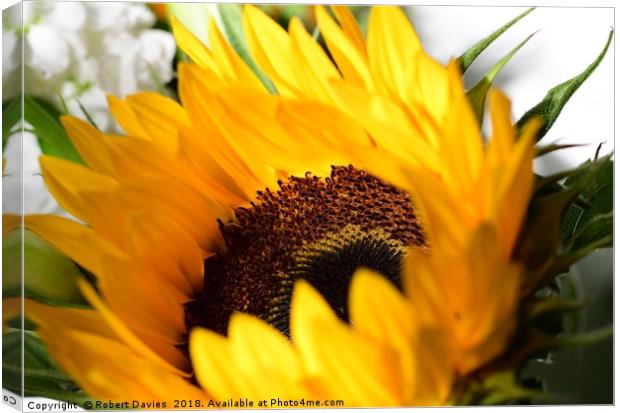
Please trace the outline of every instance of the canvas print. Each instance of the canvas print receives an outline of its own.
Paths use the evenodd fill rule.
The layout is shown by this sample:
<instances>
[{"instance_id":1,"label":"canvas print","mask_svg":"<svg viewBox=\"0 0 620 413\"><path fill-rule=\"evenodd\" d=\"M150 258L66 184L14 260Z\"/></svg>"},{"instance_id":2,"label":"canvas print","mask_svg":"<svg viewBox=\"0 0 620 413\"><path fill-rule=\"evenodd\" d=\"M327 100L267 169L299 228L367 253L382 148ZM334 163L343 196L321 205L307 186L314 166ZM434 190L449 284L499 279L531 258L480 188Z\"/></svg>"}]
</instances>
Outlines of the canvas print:
<instances>
[{"instance_id":1,"label":"canvas print","mask_svg":"<svg viewBox=\"0 0 620 413\"><path fill-rule=\"evenodd\" d=\"M269 409L495 405L612 404L613 368L613 117L598 122L608 135L581 128L570 137L555 127L579 94L614 87L611 72L595 77L613 58L613 27L603 26L603 38L581 33L588 62L542 89L535 81L520 89L537 96L525 105L509 82L536 78L547 62L518 57L530 49L541 55L557 50L548 43L535 43L544 24L514 41L510 34L541 14L555 21L589 15L592 9L506 8L506 19L489 20L495 8L456 6L168 3L24 1L3 10L2 102L3 198L2 279L3 283L2 382L4 403L25 411ZM573 125L591 125L590 109L581 107ZM491 27L471 42L467 34L479 26ZM571 50L563 47L561 61L571 62ZM449 35L437 28L460 22ZM579 161L563 162L565 154L577 154ZM599 104L611 114L613 100ZM613 16L613 10L602 8L597 15Z\"/></svg>"}]
</instances>

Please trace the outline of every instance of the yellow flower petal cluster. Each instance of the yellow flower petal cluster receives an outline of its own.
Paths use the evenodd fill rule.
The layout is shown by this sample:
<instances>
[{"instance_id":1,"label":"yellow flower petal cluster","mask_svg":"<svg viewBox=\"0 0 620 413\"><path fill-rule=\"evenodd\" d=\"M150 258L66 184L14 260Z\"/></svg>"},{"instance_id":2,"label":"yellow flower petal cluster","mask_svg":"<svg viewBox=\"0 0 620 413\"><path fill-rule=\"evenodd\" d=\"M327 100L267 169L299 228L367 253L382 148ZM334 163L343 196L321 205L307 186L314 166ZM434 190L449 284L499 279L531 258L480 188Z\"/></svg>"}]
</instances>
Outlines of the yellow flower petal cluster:
<instances>
[{"instance_id":1,"label":"yellow flower petal cluster","mask_svg":"<svg viewBox=\"0 0 620 413\"><path fill-rule=\"evenodd\" d=\"M234 398L300 400L343 400L347 407L378 406L440 405L448 400L453 374L451 366L439 350L446 347L441 337L417 328L412 317L413 311L411 304L384 277L362 268L353 278L350 295L351 327L338 319L322 296L304 281L299 281L294 290L291 312L291 343L279 332L261 320L242 314L232 316L227 339L206 329L195 329L190 338L190 350L198 381L216 399Z\"/></svg>"},{"instance_id":2,"label":"yellow flower petal cluster","mask_svg":"<svg viewBox=\"0 0 620 413\"><path fill-rule=\"evenodd\" d=\"M449 74L447 69L424 52L417 36L403 12L399 8L378 6L372 9L369 17L368 36L364 38L351 13L343 6L332 7L337 23L321 5L316 8L318 26L334 62L305 29L298 19L293 18L287 32L255 6L246 6L244 10L243 26L253 58L264 73L272 80L280 95L299 102L303 114L321 112L321 107L335 108L356 120L363 128L373 147L403 162L434 170L439 169L439 158L436 150L443 119L449 106ZM217 77L221 84L265 92L265 87L230 48L212 21L210 28L210 48L206 47L181 25L173 20L173 27L179 47L193 60L202 71L192 68L204 79L206 72ZM304 173L311 165L313 170L324 167L319 156L309 149L317 135L305 140L306 133L293 140L287 149L300 148L305 154ZM349 161L368 151L368 142L362 143L352 136L332 148L331 154L342 152ZM294 170L295 165L287 165L289 170ZM215 80L209 78L209 84L215 84Z\"/></svg>"},{"instance_id":3,"label":"yellow flower petal cluster","mask_svg":"<svg viewBox=\"0 0 620 413\"><path fill-rule=\"evenodd\" d=\"M509 100L496 90L490 93L490 109L493 134L485 145L472 111L460 87L451 90L451 106L444 120L444 130L438 142L438 152L442 167L436 171L404 165L397 173L403 184L411 193L418 213L423 223L430 247L429 252L411 249L403 275L407 295L416 305L416 314L428 325L439 326L452 336L454 364L459 373L466 374L498 356L505 350L515 329L522 269L511 260L513 248L522 225L533 189L534 177L532 170L534 153L533 142L538 122L528 123L518 137L511 120ZM371 167L376 174L389 179L390 173ZM454 79L459 74L452 65Z\"/></svg>"}]
</instances>

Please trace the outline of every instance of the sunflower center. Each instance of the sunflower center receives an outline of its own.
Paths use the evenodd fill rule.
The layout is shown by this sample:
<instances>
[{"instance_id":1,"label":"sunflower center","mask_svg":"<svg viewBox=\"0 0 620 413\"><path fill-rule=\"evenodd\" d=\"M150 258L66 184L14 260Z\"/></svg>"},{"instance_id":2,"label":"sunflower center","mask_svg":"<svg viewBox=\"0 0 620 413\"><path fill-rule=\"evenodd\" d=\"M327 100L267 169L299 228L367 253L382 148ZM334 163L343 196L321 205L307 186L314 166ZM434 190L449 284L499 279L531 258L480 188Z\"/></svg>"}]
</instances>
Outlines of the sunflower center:
<instances>
[{"instance_id":1,"label":"sunflower center","mask_svg":"<svg viewBox=\"0 0 620 413\"><path fill-rule=\"evenodd\" d=\"M378 271L400 289L399 273L404 252L407 245L424 245L422 232L406 193L361 170L349 167L333 167L330 177L324 179L308 174L304 177L292 177L285 183L279 182L279 191L258 192L257 201L249 208L237 208L233 222L221 223L220 229L227 247L226 252L209 258L205 262L205 288L185 308L188 331L199 325L225 335L230 316L236 311L252 314L270 323L288 335L291 294L296 280L304 279L319 291L342 320L348 321L347 299L351 278L358 267L363 266Z\"/></svg>"}]
</instances>

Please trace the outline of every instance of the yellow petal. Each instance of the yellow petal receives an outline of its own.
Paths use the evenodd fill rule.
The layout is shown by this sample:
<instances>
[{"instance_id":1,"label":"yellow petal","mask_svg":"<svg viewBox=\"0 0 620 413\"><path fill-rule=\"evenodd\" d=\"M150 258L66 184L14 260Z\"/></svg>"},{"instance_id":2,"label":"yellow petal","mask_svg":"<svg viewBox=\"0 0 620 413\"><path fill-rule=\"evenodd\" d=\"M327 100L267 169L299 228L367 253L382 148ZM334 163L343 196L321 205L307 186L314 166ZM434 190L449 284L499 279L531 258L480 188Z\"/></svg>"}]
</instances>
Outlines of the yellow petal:
<instances>
[{"instance_id":1,"label":"yellow petal","mask_svg":"<svg viewBox=\"0 0 620 413\"><path fill-rule=\"evenodd\" d=\"M293 18L289 25L291 53L291 59L294 72L297 78L297 83L306 95L320 101L329 102L333 101L333 99L330 83L331 79L340 79L340 75L332 63L323 50L318 44L307 32L298 18Z\"/></svg>"},{"instance_id":2,"label":"yellow petal","mask_svg":"<svg viewBox=\"0 0 620 413\"><path fill-rule=\"evenodd\" d=\"M347 6L337 6L335 5L331 7L333 12L341 26L344 33L349 39L350 41L358 51L361 56L366 56L366 46L363 35L357 23L356 19Z\"/></svg>"},{"instance_id":3,"label":"yellow petal","mask_svg":"<svg viewBox=\"0 0 620 413\"><path fill-rule=\"evenodd\" d=\"M237 313L232 316L229 327L229 335L237 364L244 366L251 376L259 376L267 369L280 376L282 381L293 382L300 379L301 364L289 341L278 331L265 322L249 315ZM279 383L264 383L276 386ZM280 386L280 390L284 390L284 386ZM277 394L276 390L273 395Z\"/></svg>"},{"instance_id":4,"label":"yellow petal","mask_svg":"<svg viewBox=\"0 0 620 413\"><path fill-rule=\"evenodd\" d=\"M271 399L279 397L292 398L303 398L306 394L302 384L303 368L298 355L290 343L283 335L268 324L252 316L241 314L234 314L231 319L229 327L230 346L236 363L252 381L252 385L259 397Z\"/></svg>"},{"instance_id":5,"label":"yellow petal","mask_svg":"<svg viewBox=\"0 0 620 413\"><path fill-rule=\"evenodd\" d=\"M421 406L436 406L448 404L455 378L455 374L453 366L453 358L454 350L451 345L450 338L444 331L433 329L422 329L417 332L417 342L414 349L415 359L414 367L416 380L411 404Z\"/></svg>"},{"instance_id":6,"label":"yellow petal","mask_svg":"<svg viewBox=\"0 0 620 413\"><path fill-rule=\"evenodd\" d=\"M340 322L320 294L304 281L298 281L294 289L291 308L291 327L293 342L299 351L309 374L320 378L331 387L328 390L333 397L339 397L345 400L348 406L399 405L402 401L398 380L400 369L397 355L394 350L349 331L345 325Z\"/></svg>"},{"instance_id":7,"label":"yellow petal","mask_svg":"<svg viewBox=\"0 0 620 413\"><path fill-rule=\"evenodd\" d=\"M119 185L116 181L109 177L95 172L81 165L58 158L47 156L40 156L40 162L44 180L48 189L61 206L67 211L78 218L88 222L91 215L91 205L81 197L81 193L96 192L111 192Z\"/></svg>"},{"instance_id":8,"label":"yellow petal","mask_svg":"<svg viewBox=\"0 0 620 413\"><path fill-rule=\"evenodd\" d=\"M397 6L376 6L371 9L368 26L368 52L370 68L376 78L383 86L386 92L392 96L403 98L407 95L407 83L415 55L422 50L420 42L405 14Z\"/></svg>"},{"instance_id":9,"label":"yellow petal","mask_svg":"<svg viewBox=\"0 0 620 413\"><path fill-rule=\"evenodd\" d=\"M218 227L217 219L229 215L227 211L217 202L197 192L183 183L170 180L146 178L139 178L126 182L120 187L115 197L123 206L125 212L138 212L148 210L154 210L166 215L184 228L194 239L199 246L206 251L220 251L224 245Z\"/></svg>"},{"instance_id":10,"label":"yellow petal","mask_svg":"<svg viewBox=\"0 0 620 413\"><path fill-rule=\"evenodd\" d=\"M418 218L425 229L425 236L430 246L438 244L447 249L454 251L464 245L467 239L467 234L462 231L454 231L453 228L466 228L471 227L475 224L477 216L468 213L459 208L463 202L450 191L437 175L424 173L416 169L409 171L408 175L410 180L409 186Z\"/></svg>"},{"instance_id":11,"label":"yellow petal","mask_svg":"<svg viewBox=\"0 0 620 413\"><path fill-rule=\"evenodd\" d=\"M424 52L416 54L414 61L414 68L411 72L411 79L407 87L408 94L405 101L410 108L412 115L424 131L424 137L436 146L443 124L443 120L448 112L452 103L450 99L450 78L448 69Z\"/></svg>"},{"instance_id":12,"label":"yellow petal","mask_svg":"<svg viewBox=\"0 0 620 413\"><path fill-rule=\"evenodd\" d=\"M432 170L437 170L440 163L437 151L429 145L423 137L422 132L411 120L410 116L394 101L381 95L369 93L344 83L333 83L334 92L337 96L339 107L362 125L369 133L379 149L401 158L406 163Z\"/></svg>"},{"instance_id":13,"label":"yellow petal","mask_svg":"<svg viewBox=\"0 0 620 413\"><path fill-rule=\"evenodd\" d=\"M166 153L174 154L178 151L179 139L179 128L183 126L189 126L190 122L188 117L184 110L178 103L171 99L155 93L147 92L141 93L129 96L125 101L136 117L149 140L150 140L161 146Z\"/></svg>"},{"instance_id":14,"label":"yellow petal","mask_svg":"<svg viewBox=\"0 0 620 413\"><path fill-rule=\"evenodd\" d=\"M178 290L164 282L155 274L150 273L147 269L135 265L128 260L110 259L104 263L104 270L99 279L101 293L116 313L122 314L125 320L133 320L135 324L148 324L161 335L166 337L177 344L181 342L185 327L184 322L183 304L188 301L187 297L179 296ZM146 278L149 282L145 283Z\"/></svg>"},{"instance_id":15,"label":"yellow petal","mask_svg":"<svg viewBox=\"0 0 620 413\"><path fill-rule=\"evenodd\" d=\"M177 18L173 16L171 20L171 24L174 36L179 48L191 58L195 63L204 68L219 74L218 69L211 52L203 43L186 28L181 24Z\"/></svg>"},{"instance_id":16,"label":"yellow petal","mask_svg":"<svg viewBox=\"0 0 620 413\"><path fill-rule=\"evenodd\" d=\"M356 45L355 40L349 37L333 20L326 11L323 6L318 5L315 10L319 27L331 54L338 65L338 69L342 72L343 78L349 82L361 86L369 90L373 89L374 83L369 71L365 57Z\"/></svg>"},{"instance_id":17,"label":"yellow petal","mask_svg":"<svg viewBox=\"0 0 620 413\"><path fill-rule=\"evenodd\" d=\"M204 265L201 250L194 240L177 224L170 218L152 211L146 211L129 215L126 222L126 241L133 261L142 261L139 266L151 269L161 277L162 281L166 282L173 286L189 300L194 294L202 289Z\"/></svg>"},{"instance_id":18,"label":"yellow petal","mask_svg":"<svg viewBox=\"0 0 620 413\"><path fill-rule=\"evenodd\" d=\"M461 373L467 373L481 366L505 350L516 324L516 308L518 300L520 271L513 265L505 261L501 255L500 245L496 231L490 224L482 224L477 228L472 237L468 253L468 261L469 272L476 281L476 288L472 291L470 307L462 315L460 326L462 336L460 342L462 357L458 367ZM478 304L486 300L484 311Z\"/></svg>"},{"instance_id":19,"label":"yellow petal","mask_svg":"<svg viewBox=\"0 0 620 413\"><path fill-rule=\"evenodd\" d=\"M355 329L361 331L378 340L384 340L389 343L408 343L414 335L414 323L410 315L413 310L410 303L403 297L393 284L384 277L372 270L365 268L360 268L355 273L351 282L349 302L351 322Z\"/></svg>"},{"instance_id":20,"label":"yellow petal","mask_svg":"<svg viewBox=\"0 0 620 413\"><path fill-rule=\"evenodd\" d=\"M25 227L29 229L48 242L61 252L95 275L100 274L102 269L102 262L109 256L121 257L123 253L113 245L99 237L92 229L72 220L61 217L50 215L29 215L25 217Z\"/></svg>"},{"instance_id":21,"label":"yellow petal","mask_svg":"<svg viewBox=\"0 0 620 413\"><path fill-rule=\"evenodd\" d=\"M127 401L127 395L131 394L132 399L148 402L155 400L172 406L173 400L180 397L205 400L207 396L183 378L167 371L122 343L98 335L77 330L61 331L40 330L41 337L60 366L88 393L104 400Z\"/></svg>"},{"instance_id":22,"label":"yellow petal","mask_svg":"<svg viewBox=\"0 0 620 413\"><path fill-rule=\"evenodd\" d=\"M330 387L329 392L331 397L345 399L346 406L357 407L380 406L402 406L404 402L404 396L401 387L403 383L400 377L401 361L393 349L350 331L344 324L336 324L321 320L312 322L308 320L310 324L305 326L309 333L305 345L299 346L302 358L316 360L317 376L323 378Z\"/></svg>"},{"instance_id":23,"label":"yellow petal","mask_svg":"<svg viewBox=\"0 0 620 413\"><path fill-rule=\"evenodd\" d=\"M147 132L143 127L139 119L125 100L116 97L112 95L107 95L108 106L115 119L127 134L132 137L150 140L149 134Z\"/></svg>"},{"instance_id":24,"label":"yellow petal","mask_svg":"<svg viewBox=\"0 0 620 413\"><path fill-rule=\"evenodd\" d=\"M412 315L416 310L385 277L369 269L362 268L357 270L351 282L349 301L349 312L352 325L356 331L366 334L379 342L387 343L395 348L400 359L401 375L398 381L402 383L400 391L405 399L410 399L414 384L414 372L411 367L413 363L412 345L416 331L416 325Z\"/></svg>"},{"instance_id":25,"label":"yellow petal","mask_svg":"<svg viewBox=\"0 0 620 413\"><path fill-rule=\"evenodd\" d=\"M231 124L234 124L233 114L223 107L219 96L221 92L214 87L199 71L189 65L182 65L180 69L180 92L181 98L199 135L209 137L208 145L213 156L235 179L239 186L243 189L252 192L248 196L253 199L257 188L266 187L273 178L273 173L258 159L244 147L243 142L239 142L231 132ZM252 109L246 107L247 112Z\"/></svg>"},{"instance_id":26,"label":"yellow petal","mask_svg":"<svg viewBox=\"0 0 620 413\"><path fill-rule=\"evenodd\" d=\"M26 317L35 323L39 327L52 331L64 328L66 330L70 329L83 332L97 334L103 337L114 338L117 336L97 311L90 309L68 308L46 305L31 299L24 299L24 309Z\"/></svg>"},{"instance_id":27,"label":"yellow petal","mask_svg":"<svg viewBox=\"0 0 620 413\"><path fill-rule=\"evenodd\" d=\"M242 85L249 88L261 91L265 91L264 86L256 75L239 56L224 37L214 20L210 18L208 33L212 54L221 73L227 75L235 85Z\"/></svg>"},{"instance_id":28,"label":"yellow petal","mask_svg":"<svg viewBox=\"0 0 620 413\"><path fill-rule=\"evenodd\" d=\"M443 285L447 276L451 279L457 277L453 274L445 274L445 266L437 265L437 261L441 262L445 258L442 256L435 260L432 254L438 254L438 252L430 251L424 251L412 246L407 253L404 265L403 274L403 286L406 294L412 303L415 303L415 310L413 315L419 325L442 325L445 312L450 312L449 308L453 303L446 302L445 293Z\"/></svg>"},{"instance_id":29,"label":"yellow petal","mask_svg":"<svg viewBox=\"0 0 620 413\"><path fill-rule=\"evenodd\" d=\"M205 191L224 205L231 207L236 207L250 200L249 193L249 189L244 191L241 187L245 186L246 182L237 182L231 172L229 171L217 161L217 157L211 153L208 143L196 133L188 128L185 128L180 131L181 142L179 158L194 170L196 176L200 177L204 183Z\"/></svg>"},{"instance_id":30,"label":"yellow petal","mask_svg":"<svg viewBox=\"0 0 620 413\"><path fill-rule=\"evenodd\" d=\"M276 86L280 94L287 96L300 95L300 86L297 82L295 73L290 61L290 41L287 32L256 6L246 4L243 15L243 29L252 55L259 66L270 78Z\"/></svg>"},{"instance_id":31,"label":"yellow petal","mask_svg":"<svg viewBox=\"0 0 620 413\"><path fill-rule=\"evenodd\" d=\"M496 89L492 89L489 93L489 103L492 126L492 137L488 146L488 156L493 158L496 165L507 161L511 151L515 137L515 130L511 120L511 106L508 98Z\"/></svg>"},{"instance_id":32,"label":"yellow petal","mask_svg":"<svg viewBox=\"0 0 620 413\"><path fill-rule=\"evenodd\" d=\"M234 354L225 338L209 330L197 328L190 333L189 347L192 363L197 380L215 399L224 400L231 398L256 396L257 394L251 378L247 377L241 369L233 362Z\"/></svg>"},{"instance_id":33,"label":"yellow petal","mask_svg":"<svg viewBox=\"0 0 620 413\"><path fill-rule=\"evenodd\" d=\"M468 193L478 175L483 156L483 143L478 122L465 95L458 66L454 60L449 65L451 96L452 105L446 117L441 140L441 155L444 161L445 172L441 171L444 181L456 195L462 195Z\"/></svg>"},{"instance_id":34,"label":"yellow petal","mask_svg":"<svg viewBox=\"0 0 620 413\"><path fill-rule=\"evenodd\" d=\"M499 218L503 253L505 257L511 256L514 245L526 214L534 185L534 175L532 171L534 155L534 137L541 124L537 119L528 123L524 126L518 141L514 146L513 153L504 170L504 175L499 188L495 189L500 200L499 211Z\"/></svg>"},{"instance_id":35,"label":"yellow petal","mask_svg":"<svg viewBox=\"0 0 620 413\"><path fill-rule=\"evenodd\" d=\"M96 172L113 177L115 176L114 169L107 149L103 140L103 134L90 124L72 116L61 116L60 120L75 147L84 161Z\"/></svg>"},{"instance_id":36,"label":"yellow petal","mask_svg":"<svg viewBox=\"0 0 620 413\"><path fill-rule=\"evenodd\" d=\"M78 280L78 284L84 296L89 302L101 315L120 340L143 356L146 359L158 366L164 371L183 376L188 376L181 368L171 365L157 354L140 340L136 336L114 313L101 299L91 286L82 280Z\"/></svg>"},{"instance_id":37,"label":"yellow petal","mask_svg":"<svg viewBox=\"0 0 620 413\"><path fill-rule=\"evenodd\" d=\"M216 195L211 181L207 182L196 172L195 166L183 162L180 158L164 152L161 147L154 143L139 139L131 138L106 137L106 143L120 180L126 183L143 179L147 180L161 178L166 182L179 182L183 185L191 186L206 198L211 199ZM164 185L163 181L158 186ZM211 170L216 169L211 166Z\"/></svg>"},{"instance_id":38,"label":"yellow petal","mask_svg":"<svg viewBox=\"0 0 620 413\"><path fill-rule=\"evenodd\" d=\"M311 340L312 331L308 326L312 324L317 320L326 320L332 323L337 323L338 319L322 296L304 280L299 280L295 285L292 296L291 311L291 334L293 343L303 351L304 347L311 346ZM305 360L308 369L312 372L322 361L312 358ZM307 351L306 354L312 356L312 351Z\"/></svg>"}]
</instances>

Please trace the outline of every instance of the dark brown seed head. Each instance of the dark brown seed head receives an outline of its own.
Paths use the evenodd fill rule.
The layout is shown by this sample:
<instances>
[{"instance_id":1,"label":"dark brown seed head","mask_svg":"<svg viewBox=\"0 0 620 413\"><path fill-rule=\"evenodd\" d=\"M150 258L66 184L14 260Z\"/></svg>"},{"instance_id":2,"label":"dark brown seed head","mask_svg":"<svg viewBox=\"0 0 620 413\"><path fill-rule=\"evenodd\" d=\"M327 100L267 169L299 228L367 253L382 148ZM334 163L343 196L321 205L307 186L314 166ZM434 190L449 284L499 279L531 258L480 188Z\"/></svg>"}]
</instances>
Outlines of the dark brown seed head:
<instances>
[{"instance_id":1,"label":"dark brown seed head","mask_svg":"<svg viewBox=\"0 0 620 413\"><path fill-rule=\"evenodd\" d=\"M292 289L296 280L305 279L319 291L342 319L348 320L347 299L350 281L355 270L361 266L373 269L383 275L400 288L399 274L404 250L409 245L424 246L424 238L407 194L373 176L349 166L345 167L333 167L330 178L321 179L308 173L305 177L292 177L285 183L279 183L279 190L275 193L268 190L258 193L257 200L250 208L237 208L234 221L219 226L228 250L205 261L205 289L186 306L186 322L188 330L199 325L225 335L230 316L236 311L252 314L270 323L288 335L289 313Z\"/></svg>"}]
</instances>

